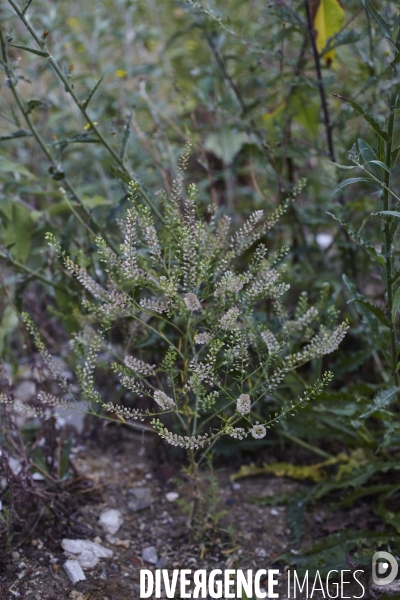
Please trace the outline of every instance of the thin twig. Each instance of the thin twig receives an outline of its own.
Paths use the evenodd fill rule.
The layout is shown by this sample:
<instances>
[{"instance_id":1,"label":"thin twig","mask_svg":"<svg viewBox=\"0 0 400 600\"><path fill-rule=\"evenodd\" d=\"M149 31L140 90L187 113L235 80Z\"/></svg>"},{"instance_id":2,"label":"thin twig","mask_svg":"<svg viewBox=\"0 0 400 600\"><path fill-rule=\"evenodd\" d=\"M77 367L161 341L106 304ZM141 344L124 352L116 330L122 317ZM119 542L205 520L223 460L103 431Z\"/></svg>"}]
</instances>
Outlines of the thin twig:
<instances>
[{"instance_id":1,"label":"thin twig","mask_svg":"<svg viewBox=\"0 0 400 600\"><path fill-rule=\"evenodd\" d=\"M311 16L310 8L308 0L305 0L305 6L307 18L307 24L313 52L314 60L317 76L322 108L324 117L324 121L326 132L327 143L330 157L333 162L336 162L332 133L332 125L331 125L328 107L328 103L325 91L322 74L320 58L316 44L316 38Z\"/></svg>"}]
</instances>

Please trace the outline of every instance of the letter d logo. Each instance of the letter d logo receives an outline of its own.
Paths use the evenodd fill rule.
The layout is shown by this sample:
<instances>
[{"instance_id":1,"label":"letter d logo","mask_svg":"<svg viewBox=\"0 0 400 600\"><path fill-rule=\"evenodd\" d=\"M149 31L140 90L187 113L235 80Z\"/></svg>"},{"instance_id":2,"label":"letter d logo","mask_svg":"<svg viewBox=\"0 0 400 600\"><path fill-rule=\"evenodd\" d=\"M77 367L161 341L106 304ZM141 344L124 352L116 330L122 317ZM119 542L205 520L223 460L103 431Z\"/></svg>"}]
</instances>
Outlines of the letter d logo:
<instances>
[{"instance_id":1,"label":"letter d logo","mask_svg":"<svg viewBox=\"0 0 400 600\"><path fill-rule=\"evenodd\" d=\"M375 585L382 586L392 583L396 577L398 573L398 566L397 561L394 556L387 552L383 551L379 551L374 554L372 560L372 578ZM377 575L383 575L386 573L390 573L384 577L380 577ZM377 562L382 560L386 562ZM389 564L392 570L389 570Z\"/></svg>"}]
</instances>

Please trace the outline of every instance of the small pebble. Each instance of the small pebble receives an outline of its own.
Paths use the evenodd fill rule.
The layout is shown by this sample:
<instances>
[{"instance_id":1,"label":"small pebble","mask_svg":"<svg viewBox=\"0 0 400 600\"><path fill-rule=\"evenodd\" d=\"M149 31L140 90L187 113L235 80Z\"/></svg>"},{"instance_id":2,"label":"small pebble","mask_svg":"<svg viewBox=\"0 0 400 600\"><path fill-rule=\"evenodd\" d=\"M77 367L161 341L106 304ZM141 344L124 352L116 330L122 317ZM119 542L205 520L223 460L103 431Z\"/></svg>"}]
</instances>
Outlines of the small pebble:
<instances>
[{"instance_id":1,"label":"small pebble","mask_svg":"<svg viewBox=\"0 0 400 600\"><path fill-rule=\"evenodd\" d=\"M168 559L165 557L161 557L156 564L156 568L159 569L163 569L167 567L168 563Z\"/></svg>"},{"instance_id":2,"label":"small pebble","mask_svg":"<svg viewBox=\"0 0 400 600\"><path fill-rule=\"evenodd\" d=\"M132 495L134 499L127 502L129 510L133 512L137 512L145 509L149 507L151 503L152 496L152 492L151 488L132 488L127 492Z\"/></svg>"},{"instance_id":3,"label":"small pebble","mask_svg":"<svg viewBox=\"0 0 400 600\"><path fill-rule=\"evenodd\" d=\"M152 564L156 564L158 561L158 557L156 549L153 545L148 547L144 548L142 552L142 559L146 562Z\"/></svg>"},{"instance_id":4,"label":"small pebble","mask_svg":"<svg viewBox=\"0 0 400 600\"><path fill-rule=\"evenodd\" d=\"M167 492L165 496L168 501L171 502L172 502L178 499L179 497L179 493L175 492Z\"/></svg>"},{"instance_id":5,"label":"small pebble","mask_svg":"<svg viewBox=\"0 0 400 600\"><path fill-rule=\"evenodd\" d=\"M123 519L122 515L120 511L116 509L107 509L100 514L99 523L105 531L109 534L113 535L117 533L123 523Z\"/></svg>"}]
</instances>

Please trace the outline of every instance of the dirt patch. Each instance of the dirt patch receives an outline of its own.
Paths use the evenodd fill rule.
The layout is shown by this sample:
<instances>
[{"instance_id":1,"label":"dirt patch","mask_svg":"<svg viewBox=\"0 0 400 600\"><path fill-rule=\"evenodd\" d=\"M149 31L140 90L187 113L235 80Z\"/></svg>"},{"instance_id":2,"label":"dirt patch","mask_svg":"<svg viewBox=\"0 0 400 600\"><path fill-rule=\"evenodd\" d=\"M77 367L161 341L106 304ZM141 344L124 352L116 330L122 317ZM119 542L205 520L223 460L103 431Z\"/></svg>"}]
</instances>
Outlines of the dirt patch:
<instances>
[{"instance_id":1,"label":"dirt patch","mask_svg":"<svg viewBox=\"0 0 400 600\"><path fill-rule=\"evenodd\" d=\"M35 531L31 540L7 556L1 583L10 597L50 600L69 598L76 600L119 600L139 598L139 572L141 568L192 569L240 568L265 569L273 567L275 559L290 547L290 532L286 523L286 510L285 506L259 507L249 501L250 497L285 493L298 490L299 485L288 480L264 477L247 479L233 485L228 478L232 470L219 468L215 474L218 484L212 499L215 505L204 533L204 539L193 544L190 528L190 521L184 510L192 500L190 482L182 477L179 470L166 463L161 468L153 436L142 436L120 428L117 443L103 448L80 445L75 448L73 462L76 471L92 481L97 490L97 501L86 499L82 492L75 521L86 534L85 539L93 541L113 552L112 558L100 560L94 568L84 570L86 579L73 586L63 567L67 557L61 545L62 540L47 529L39 537ZM107 534L99 522L99 516L107 509L115 509L121 512L123 524L114 536ZM146 563L144 549L155 548L157 563ZM203 475L206 481L209 475L206 471Z\"/></svg>"}]
</instances>

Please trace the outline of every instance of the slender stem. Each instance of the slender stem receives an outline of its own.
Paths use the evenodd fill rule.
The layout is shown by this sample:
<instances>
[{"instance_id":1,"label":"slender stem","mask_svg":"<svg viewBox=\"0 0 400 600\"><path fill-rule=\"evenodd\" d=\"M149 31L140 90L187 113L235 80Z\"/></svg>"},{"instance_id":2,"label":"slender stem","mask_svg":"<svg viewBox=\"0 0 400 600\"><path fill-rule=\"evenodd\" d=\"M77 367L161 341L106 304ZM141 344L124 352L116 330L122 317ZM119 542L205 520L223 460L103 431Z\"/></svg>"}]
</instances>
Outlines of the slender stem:
<instances>
[{"instance_id":1,"label":"slender stem","mask_svg":"<svg viewBox=\"0 0 400 600\"><path fill-rule=\"evenodd\" d=\"M322 108L324 117L324 121L329 154L333 162L336 162L336 159L334 149L332 133L332 125L330 121L330 117L328 108L328 104L323 81L320 58L316 44L315 32L312 21L309 3L308 0L305 0L305 6L307 18L308 32L309 32L314 59L317 76Z\"/></svg>"},{"instance_id":2,"label":"slender stem","mask_svg":"<svg viewBox=\"0 0 400 600\"><path fill-rule=\"evenodd\" d=\"M91 129L97 136L103 145L124 173L126 175L133 180L134 175L127 166L123 159L119 155L112 147L96 125L94 121L88 113L85 103L80 101L75 92L68 79L51 54L46 47L46 43L39 38L30 24L25 17L24 13L20 9L14 0L7 0L20 19L24 24L35 41L40 48L47 53L46 57L51 67L63 84L66 90L71 96L79 110L89 125ZM139 192L145 202L160 216L157 208L140 185Z\"/></svg>"},{"instance_id":3,"label":"slender stem","mask_svg":"<svg viewBox=\"0 0 400 600\"><path fill-rule=\"evenodd\" d=\"M16 88L14 81L14 74L8 63L7 52L3 34L0 28L0 43L3 62L11 91L19 109L23 116L27 125L36 141L42 150L49 162L54 173L58 171L58 166L53 157L52 153L50 152L46 143L32 122L28 113L25 108ZM84 211L89 220L91 220L97 231L100 232L114 251L119 255L119 248L108 238L107 234L104 230L97 222L82 201L70 182L67 177L63 177L63 182L64 186ZM89 227L83 221L79 218L85 227ZM75 216L77 216L74 210Z\"/></svg>"},{"instance_id":4,"label":"slender stem","mask_svg":"<svg viewBox=\"0 0 400 600\"><path fill-rule=\"evenodd\" d=\"M4 259L13 265L17 269L26 273L30 276L54 288L59 289L63 289L61 285L56 283L52 280L48 279L37 271L31 269L22 263L12 258L10 255L0 251L0 258Z\"/></svg>"},{"instance_id":5,"label":"slender stem","mask_svg":"<svg viewBox=\"0 0 400 600\"><path fill-rule=\"evenodd\" d=\"M399 373L397 371L397 350L396 337L395 318L392 317L393 301L393 285L392 274L393 262L392 239L391 226L390 222L386 222L384 226L384 241L383 246L385 261L385 285L387 297L387 316L390 323L390 333L391 361L392 373L396 386L400 385ZM387 131L389 138L385 145L385 163L390 169L391 163L392 141L394 129L395 113L397 105L398 97L397 93L392 93L389 100L389 108L390 112L387 124ZM391 176L390 172L385 170L384 175L383 198L383 207L385 211L389 210L389 202L390 182Z\"/></svg>"}]
</instances>

